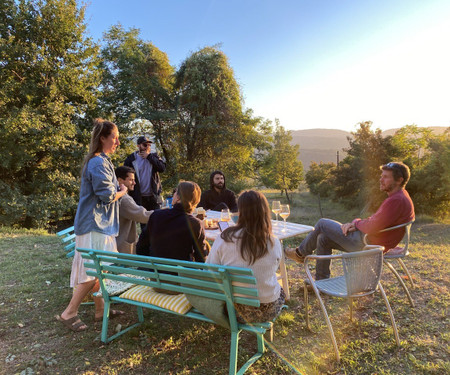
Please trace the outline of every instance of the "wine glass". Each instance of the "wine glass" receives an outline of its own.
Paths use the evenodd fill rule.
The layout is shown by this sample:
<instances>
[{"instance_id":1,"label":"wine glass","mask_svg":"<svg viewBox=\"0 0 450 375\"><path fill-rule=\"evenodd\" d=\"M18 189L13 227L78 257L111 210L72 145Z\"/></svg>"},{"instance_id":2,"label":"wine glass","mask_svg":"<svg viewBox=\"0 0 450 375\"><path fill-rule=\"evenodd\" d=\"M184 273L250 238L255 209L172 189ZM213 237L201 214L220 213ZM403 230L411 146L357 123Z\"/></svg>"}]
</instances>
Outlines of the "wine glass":
<instances>
[{"instance_id":1,"label":"wine glass","mask_svg":"<svg viewBox=\"0 0 450 375\"><path fill-rule=\"evenodd\" d=\"M280 201L272 201L272 211L276 216L276 221L275 225L278 225L278 215L281 211L280 205Z\"/></svg>"},{"instance_id":2,"label":"wine glass","mask_svg":"<svg viewBox=\"0 0 450 375\"><path fill-rule=\"evenodd\" d=\"M230 211L229 209L222 209L221 212L220 220L223 221L227 221L227 222L231 220Z\"/></svg>"},{"instance_id":3,"label":"wine glass","mask_svg":"<svg viewBox=\"0 0 450 375\"><path fill-rule=\"evenodd\" d=\"M280 206L280 216L283 218L284 222L284 226L282 231L285 232L286 230L286 219L289 217L290 213L290 209L289 205L285 204L284 206L284 204Z\"/></svg>"}]
</instances>

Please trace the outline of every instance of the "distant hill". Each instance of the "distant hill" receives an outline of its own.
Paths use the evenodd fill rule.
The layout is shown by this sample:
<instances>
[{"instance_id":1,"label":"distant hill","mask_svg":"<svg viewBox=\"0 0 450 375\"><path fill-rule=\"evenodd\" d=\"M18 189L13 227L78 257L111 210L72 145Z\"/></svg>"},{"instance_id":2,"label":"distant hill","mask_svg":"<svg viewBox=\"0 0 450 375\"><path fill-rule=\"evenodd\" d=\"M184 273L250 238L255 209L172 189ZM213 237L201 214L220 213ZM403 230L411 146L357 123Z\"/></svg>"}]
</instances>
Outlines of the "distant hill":
<instances>
[{"instance_id":1,"label":"distant hill","mask_svg":"<svg viewBox=\"0 0 450 375\"><path fill-rule=\"evenodd\" d=\"M336 163L337 159L337 153L339 150L339 161L346 157L346 153L342 150L348 147L349 145L347 137L351 137L351 133L343 130L327 129L309 129L305 130L297 130L291 131L292 139L291 143L300 145L300 159L306 172L309 168L311 162L332 162ZM430 127L436 134L443 134L447 128L445 127ZM399 128L394 129L390 129L383 132L383 136L393 135Z\"/></svg>"}]
</instances>

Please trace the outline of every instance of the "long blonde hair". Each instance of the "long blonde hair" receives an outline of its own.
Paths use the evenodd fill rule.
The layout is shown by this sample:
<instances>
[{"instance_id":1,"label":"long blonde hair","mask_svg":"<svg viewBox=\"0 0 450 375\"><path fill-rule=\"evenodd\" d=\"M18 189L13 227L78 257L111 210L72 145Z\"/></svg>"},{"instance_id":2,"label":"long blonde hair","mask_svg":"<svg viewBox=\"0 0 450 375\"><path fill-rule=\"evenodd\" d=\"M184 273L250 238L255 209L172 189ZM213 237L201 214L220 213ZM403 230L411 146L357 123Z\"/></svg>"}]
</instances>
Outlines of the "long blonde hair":
<instances>
[{"instance_id":1,"label":"long blonde hair","mask_svg":"<svg viewBox=\"0 0 450 375\"><path fill-rule=\"evenodd\" d=\"M117 126L112 122L104 120L100 118L96 118L94 121L94 126L91 134L91 138L88 153L84 159L81 170L82 175L86 166L90 159L92 159L95 155L103 151L103 146L101 141L101 137L108 137Z\"/></svg>"},{"instance_id":2,"label":"long blonde hair","mask_svg":"<svg viewBox=\"0 0 450 375\"><path fill-rule=\"evenodd\" d=\"M240 194L238 201L239 216L237 225L226 229L220 236L227 242L233 242L233 238L238 238L237 232L241 230L239 237L241 241L240 253L242 258L252 264L258 259L264 257L268 252L268 242L272 247L274 243L272 235L271 215L269 205L266 198L262 193L252 190L248 190Z\"/></svg>"}]
</instances>

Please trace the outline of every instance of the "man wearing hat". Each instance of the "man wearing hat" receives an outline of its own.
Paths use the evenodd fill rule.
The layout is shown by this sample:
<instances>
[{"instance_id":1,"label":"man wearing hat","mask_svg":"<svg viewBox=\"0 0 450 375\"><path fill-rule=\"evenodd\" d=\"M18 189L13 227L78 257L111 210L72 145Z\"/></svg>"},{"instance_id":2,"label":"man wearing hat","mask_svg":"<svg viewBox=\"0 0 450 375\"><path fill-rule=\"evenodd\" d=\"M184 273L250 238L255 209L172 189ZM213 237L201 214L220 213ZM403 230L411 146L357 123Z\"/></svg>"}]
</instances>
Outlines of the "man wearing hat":
<instances>
[{"instance_id":1,"label":"man wearing hat","mask_svg":"<svg viewBox=\"0 0 450 375\"><path fill-rule=\"evenodd\" d=\"M137 141L137 146L138 150L133 153L126 158L124 165L133 168L135 171L135 178L136 184L134 190L130 192L130 194L136 203L144 207L148 210L154 210L160 208L159 203L159 199L162 189L159 174L160 172L164 172L166 168L166 163L156 152L152 153L151 148L152 141L145 136L140 136Z\"/></svg>"}]
</instances>

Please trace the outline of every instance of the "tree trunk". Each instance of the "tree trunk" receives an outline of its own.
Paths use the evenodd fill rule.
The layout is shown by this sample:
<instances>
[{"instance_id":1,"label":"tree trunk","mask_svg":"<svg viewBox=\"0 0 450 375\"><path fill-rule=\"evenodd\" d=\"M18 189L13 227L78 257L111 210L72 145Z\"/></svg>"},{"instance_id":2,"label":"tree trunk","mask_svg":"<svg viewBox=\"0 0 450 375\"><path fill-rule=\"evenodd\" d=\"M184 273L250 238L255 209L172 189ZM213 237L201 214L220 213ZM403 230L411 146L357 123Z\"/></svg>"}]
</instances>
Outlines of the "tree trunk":
<instances>
[{"instance_id":1,"label":"tree trunk","mask_svg":"<svg viewBox=\"0 0 450 375\"><path fill-rule=\"evenodd\" d=\"M287 200L290 205L291 202L290 197L289 197L287 188L284 189Z\"/></svg>"}]
</instances>

